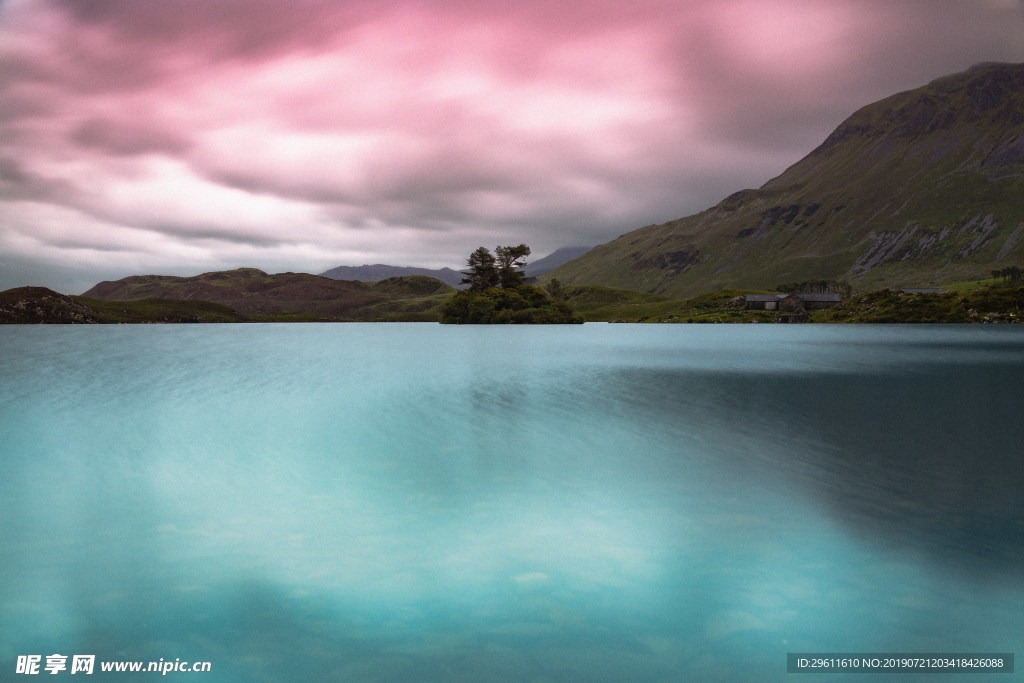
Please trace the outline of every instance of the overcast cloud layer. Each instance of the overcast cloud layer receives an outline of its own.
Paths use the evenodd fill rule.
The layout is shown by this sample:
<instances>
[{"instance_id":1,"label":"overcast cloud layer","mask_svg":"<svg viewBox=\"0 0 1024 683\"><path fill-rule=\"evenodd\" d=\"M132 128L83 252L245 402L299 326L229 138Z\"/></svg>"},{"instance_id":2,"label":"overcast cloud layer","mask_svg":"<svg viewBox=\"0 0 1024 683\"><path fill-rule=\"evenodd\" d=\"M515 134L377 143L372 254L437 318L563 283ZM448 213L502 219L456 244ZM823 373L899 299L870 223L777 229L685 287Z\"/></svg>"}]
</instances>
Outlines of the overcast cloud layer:
<instances>
[{"instance_id":1,"label":"overcast cloud layer","mask_svg":"<svg viewBox=\"0 0 1024 683\"><path fill-rule=\"evenodd\" d=\"M1024 12L1018 0L771 0L516 1L439 0L0 0L0 289L32 283L76 294L100 280L145 273L186 274L243 266L308 272L368 263L457 268L476 246L527 242L538 257L561 246L599 244L631 229L696 213L737 189L759 186L817 146L838 123L862 105L982 61L1024 61Z\"/></svg>"}]
</instances>

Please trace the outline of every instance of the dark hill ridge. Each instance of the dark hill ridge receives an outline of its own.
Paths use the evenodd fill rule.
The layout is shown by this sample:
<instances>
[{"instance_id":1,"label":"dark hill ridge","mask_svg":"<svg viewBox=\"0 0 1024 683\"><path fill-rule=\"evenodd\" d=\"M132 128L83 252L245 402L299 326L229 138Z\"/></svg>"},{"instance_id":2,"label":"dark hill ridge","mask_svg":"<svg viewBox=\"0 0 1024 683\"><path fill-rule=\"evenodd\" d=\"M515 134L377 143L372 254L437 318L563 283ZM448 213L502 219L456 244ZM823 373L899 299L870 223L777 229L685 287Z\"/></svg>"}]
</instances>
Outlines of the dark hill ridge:
<instances>
[{"instance_id":1,"label":"dark hill ridge","mask_svg":"<svg viewBox=\"0 0 1024 683\"><path fill-rule=\"evenodd\" d=\"M106 301L129 301L143 299L203 300L221 304L247 316L301 314L341 320L437 320L440 306L455 290L437 280L420 276L391 278L372 283L339 280L303 273L268 274L255 268L242 268L236 270L212 272L190 277L148 275L127 277L120 280L100 282L81 296Z\"/></svg>"},{"instance_id":2,"label":"dark hill ridge","mask_svg":"<svg viewBox=\"0 0 1024 683\"><path fill-rule=\"evenodd\" d=\"M20 287L0 292L0 324L83 324L106 323L171 323L244 322L247 318L225 306L207 301L191 301L160 299L145 299L109 302L77 296L68 296L43 287Z\"/></svg>"},{"instance_id":3,"label":"dark hill ridge","mask_svg":"<svg viewBox=\"0 0 1024 683\"><path fill-rule=\"evenodd\" d=\"M415 267L395 266L383 264L372 264L374 265L351 266L339 266L319 274L323 277L339 280L345 280L365 282L375 282L394 277L423 276L434 278L450 286L455 287L459 285L464 275L450 268L432 269Z\"/></svg>"},{"instance_id":4,"label":"dark hill ridge","mask_svg":"<svg viewBox=\"0 0 1024 683\"><path fill-rule=\"evenodd\" d=\"M29 286L11 289L0 292L0 322L19 324L53 323L76 324L99 323L99 317L90 308L68 296L43 287L33 287Z\"/></svg>"},{"instance_id":5,"label":"dark hill ridge","mask_svg":"<svg viewBox=\"0 0 1024 683\"><path fill-rule=\"evenodd\" d=\"M605 285L680 296L729 287L762 288L785 282L821 278L846 278L861 290L890 286L926 286L987 277L993 269L1024 263L1024 64L986 63L866 106L844 121L818 148L759 189L739 191L702 213L630 232L549 273L565 283Z\"/></svg>"},{"instance_id":6,"label":"dark hill ridge","mask_svg":"<svg viewBox=\"0 0 1024 683\"><path fill-rule=\"evenodd\" d=\"M575 246L573 247L563 247L558 249L547 256L528 262L524 270L525 274L529 277L537 277L566 263L581 256L588 251L590 247Z\"/></svg>"},{"instance_id":7,"label":"dark hill ridge","mask_svg":"<svg viewBox=\"0 0 1024 683\"><path fill-rule=\"evenodd\" d=\"M381 264L355 266L339 266L323 272L321 276L339 280L348 280L364 282L375 282L394 277L425 276L437 279L453 287L462 288L462 279L466 276L461 272L450 268L432 269ZM528 262L524 271L528 277L536 277L588 252L589 247L562 247L544 257Z\"/></svg>"}]
</instances>

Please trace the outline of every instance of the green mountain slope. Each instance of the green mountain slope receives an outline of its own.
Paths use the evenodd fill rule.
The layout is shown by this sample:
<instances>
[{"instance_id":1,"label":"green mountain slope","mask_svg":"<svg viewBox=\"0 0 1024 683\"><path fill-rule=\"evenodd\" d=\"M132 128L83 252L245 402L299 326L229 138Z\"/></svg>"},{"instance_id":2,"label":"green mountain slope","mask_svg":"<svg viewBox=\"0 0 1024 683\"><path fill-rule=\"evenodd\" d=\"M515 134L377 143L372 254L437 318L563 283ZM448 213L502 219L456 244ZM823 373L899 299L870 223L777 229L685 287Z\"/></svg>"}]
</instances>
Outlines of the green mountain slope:
<instances>
[{"instance_id":1,"label":"green mountain slope","mask_svg":"<svg viewBox=\"0 0 1024 683\"><path fill-rule=\"evenodd\" d=\"M337 280L304 273L268 274L255 268L242 268L237 270L213 272L191 277L144 275L99 283L81 296L106 301L129 301L146 299L202 300L224 305L254 320L352 320L356 321L439 320L441 305L456 291L439 281L424 276L395 277L372 283Z\"/></svg>"},{"instance_id":2,"label":"green mountain slope","mask_svg":"<svg viewBox=\"0 0 1024 683\"><path fill-rule=\"evenodd\" d=\"M775 283L820 278L845 278L860 290L894 286L925 286L989 276L991 270L1024 262L1024 64L988 63L866 106L847 119L814 151L759 189L738 191L710 209L685 218L632 231L547 274L567 284L604 285L683 297L714 289L774 287Z\"/></svg>"}]
</instances>

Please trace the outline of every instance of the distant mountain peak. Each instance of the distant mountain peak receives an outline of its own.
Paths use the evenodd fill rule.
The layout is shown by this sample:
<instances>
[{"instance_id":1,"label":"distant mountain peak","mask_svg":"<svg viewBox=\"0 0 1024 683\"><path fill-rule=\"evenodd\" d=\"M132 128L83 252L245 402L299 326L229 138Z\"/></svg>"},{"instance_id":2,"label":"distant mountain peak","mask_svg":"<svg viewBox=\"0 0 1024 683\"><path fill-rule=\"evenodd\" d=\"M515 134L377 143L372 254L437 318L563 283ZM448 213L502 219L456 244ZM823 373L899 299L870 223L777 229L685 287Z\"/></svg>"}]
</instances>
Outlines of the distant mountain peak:
<instances>
[{"instance_id":1,"label":"distant mountain peak","mask_svg":"<svg viewBox=\"0 0 1024 683\"><path fill-rule=\"evenodd\" d=\"M590 247L582 246L570 246L557 249L547 256L528 262L525 271L526 275L530 277L535 277L543 274L575 259L589 251Z\"/></svg>"},{"instance_id":2,"label":"distant mountain peak","mask_svg":"<svg viewBox=\"0 0 1024 683\"><path fill-rule=\"evenodd\" d=\"M382 264L364 265L358 266L340 266L327 270L319 275L337 280L348 280L364 282L376 282L393 277L418 276L432 277L454 287L459 285L463 277L461 273L450 268L432 269Z\"/></svg>"},{"instance_id":3,"label":"distant mountain peak","mask_svg":"<svg viewBox=\"0 0 1024 683\"><path fill-rule=\"evenodd\" d=\"M387 265L378 263L370 265L366 264L359 266L339 266L319 274L332 279L374 282L393 277L421 275L435 278L453 287L462 287L461 282L464 276L463 272L449 268L431 269L416 267ZM590 247L571 246L559 248L547 256L528 262L525 270L526 276L535 277L572 260L588 251Z\"/></svg>"}]
</instances>

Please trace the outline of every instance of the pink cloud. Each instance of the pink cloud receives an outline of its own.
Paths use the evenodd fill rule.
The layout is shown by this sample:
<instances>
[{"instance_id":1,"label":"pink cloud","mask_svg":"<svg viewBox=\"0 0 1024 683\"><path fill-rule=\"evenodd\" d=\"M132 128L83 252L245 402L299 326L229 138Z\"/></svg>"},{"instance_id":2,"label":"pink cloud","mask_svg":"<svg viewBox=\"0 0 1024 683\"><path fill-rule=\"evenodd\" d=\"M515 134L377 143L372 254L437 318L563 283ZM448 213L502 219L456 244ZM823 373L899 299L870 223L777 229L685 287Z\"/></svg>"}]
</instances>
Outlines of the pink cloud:
<instances>
[{"instance_id":1,"label":"pink cloud","mask_svg":"<svg viewBox=\"0 0 1024 683\"><path fill-rule=\"evenodd\" d=\"M406 2L299 0L168 0L157 2L7 0L0 12L0 213L18 218L0 227L0 247L26 263L82 262L90 243L101 253L123 244L108 267L190 270L200 267L249 265L313 271L353 260L456 266L466 250L507 240L528 241L538 254L568 244L594 244L641 225L692 213L745 186L759 185L814 147L840 120L862 104L984 59L1024 60L1024 50L1011 29L1022 29L1021 8L1004 2L983 5L957 0L779 0L717 0L555 3L526 0L507 7L465 0ZM33 232L33 216L50 226L59 214L66 228Z\"/></svg>"}]
</instances>

